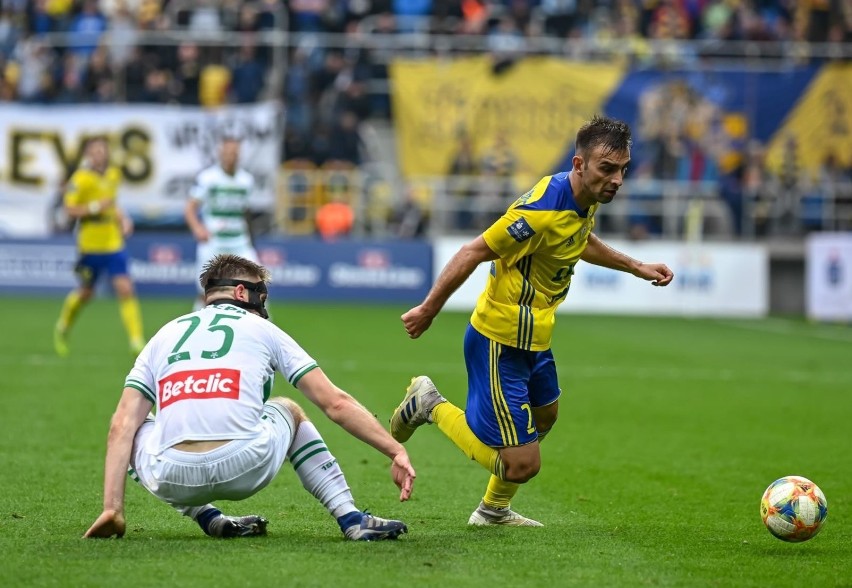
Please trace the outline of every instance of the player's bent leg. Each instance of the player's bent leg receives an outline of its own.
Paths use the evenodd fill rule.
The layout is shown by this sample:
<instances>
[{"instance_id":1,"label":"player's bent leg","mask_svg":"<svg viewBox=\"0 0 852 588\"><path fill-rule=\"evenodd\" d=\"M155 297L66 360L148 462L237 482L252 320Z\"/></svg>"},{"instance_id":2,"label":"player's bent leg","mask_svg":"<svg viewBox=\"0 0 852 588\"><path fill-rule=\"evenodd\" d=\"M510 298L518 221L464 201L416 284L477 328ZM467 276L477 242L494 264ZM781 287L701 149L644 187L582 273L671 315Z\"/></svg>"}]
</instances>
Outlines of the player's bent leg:
<instances>
[{"instance_id":1,"label":"player's bent leg","mask_svg":"<svg viewBox=\"0 0 852 588\"><path fill-rule=\"evenodd\" d=\"M226 516L212 504L205 504L201 506L180 505L169 501L158 495L158 484L156 479L149 470L150 459L145 449L147 440L154 428L154 415L149 415L136 434L131 455L131 462L128 468L128 475L157 498L169 504L180 513L196 521L201 529L209 536L220 538L248 537L266 534L267 520L259 515L235 516Z\"/></svg>"},{"instance_id":2,"label":"player's bent leg","mask_svg":"<svg viewBox=\"0 0 852 588\"><path fill-rule=\"evenodd\" d=\"M509 502L517 490L519 484L524 483L536 475L540 469L540 456L539 445L537 441L523 446L502 448L500 452L505 466L505 476L503 480L492 478L485 496L477 508L471 515L468 522L469 525L484 526L493 525L538 527L543 525L539 522L524 516L512 510L509 506ZM506 496L502 495L507 489ZM494 489L495 482L498 487ZM485 501L490 498L489 502Z\"/></svg>"},{"instance_id":3,"label":"player's bent leg","mask_svg":"<svg viewBox=\"0 0 852 588\"><path fill-rule=\"evenodd\" d=\"M427 376L419 376L412 379L402 403L396 408L391 418L390 428L391 434L397 441L405 442L419 426L429 423L435 423L443 433L459 447L468 458L474 460L495 475L503 477L503 465L498 451L482 442L467 424L464 411L445 399L438 391L433 382Z\"/></svg>"},{"instance_id":4,"label":"player's bent leg","mask_svg":"<svg viewBox=\"0 0 852 588\"><path fill-rule=\"evenodd\" d=\"M371 541L376 540L395 539L400 535L407 532L407 526L401 521L380 518L369 513L360 511L356 506L348 484L338 462L330 452L319 432L300 407L292 400L277 396L266 403L282 407L297 417L295 433L287 451L287 457L291 463L304 488L318 500L336 520L346 539Z\"/></svg>"}]
</instances>

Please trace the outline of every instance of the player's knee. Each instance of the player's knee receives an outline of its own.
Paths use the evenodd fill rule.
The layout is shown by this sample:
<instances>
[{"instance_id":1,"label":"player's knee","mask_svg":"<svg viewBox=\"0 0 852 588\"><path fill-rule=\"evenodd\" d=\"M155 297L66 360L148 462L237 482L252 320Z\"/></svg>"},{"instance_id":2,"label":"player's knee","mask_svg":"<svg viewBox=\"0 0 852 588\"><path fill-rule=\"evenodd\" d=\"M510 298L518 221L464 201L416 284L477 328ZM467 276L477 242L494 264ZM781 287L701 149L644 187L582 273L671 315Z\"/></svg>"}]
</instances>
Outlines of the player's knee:
<instances>
[{"instance_id":1,"label":"player's knee","mask_svg":"<svg viewBox=\"0 0 852 588\"><path fill-rule=\"evenodd\" d=\"M90 301L93 296L94 292L93 288L86 287L78 289L78 293L79 298L83 303Z\"/></svg>"},{"instance_id":2,"label":"player's knee","mask_svg":"<svg viewBox=\"0 0 852 588\"><path fill-rule=\"evenodd\" d=\"M504 476L505 480L511 482L521 484L526 483L538 474L540 470L540 463L518 463L506 468Z\"/></svg>"},{"instance_id":3,"label":"player's knee","mask_svg":"<svg viewBox=\"0 0 852 588\"><path fill-rule=\"evenodd\" d=\"M273 397L268 400L268 402L277 404L284 407L293 417L295 426L298 426L301 422L309 420L303 409L294 401L285 397Z\"/></svg>"}]
</instances>

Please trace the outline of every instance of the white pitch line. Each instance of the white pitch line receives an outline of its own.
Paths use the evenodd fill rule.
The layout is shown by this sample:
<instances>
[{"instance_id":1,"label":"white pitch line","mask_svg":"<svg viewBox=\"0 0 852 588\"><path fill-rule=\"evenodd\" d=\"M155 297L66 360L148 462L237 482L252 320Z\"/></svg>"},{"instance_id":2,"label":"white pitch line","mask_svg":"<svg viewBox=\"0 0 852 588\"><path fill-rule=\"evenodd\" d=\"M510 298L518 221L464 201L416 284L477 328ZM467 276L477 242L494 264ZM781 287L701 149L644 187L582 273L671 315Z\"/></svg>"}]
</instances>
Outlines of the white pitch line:
<instances>
[{"instance_id":1,"label":"white pitch line","mask_svg":"<svg viewBox=\"0 0 852 588\"><path fill-rule=\"evenodd\" d=\"M825 326L805 324L783 319L768 319L760 322L742 322L722 320L715 321L719 324L740 329L787 336L792 335L845 343L852 343L852 328L841 332L842 326L835 329Z\"/></svg>"}]
</instances>

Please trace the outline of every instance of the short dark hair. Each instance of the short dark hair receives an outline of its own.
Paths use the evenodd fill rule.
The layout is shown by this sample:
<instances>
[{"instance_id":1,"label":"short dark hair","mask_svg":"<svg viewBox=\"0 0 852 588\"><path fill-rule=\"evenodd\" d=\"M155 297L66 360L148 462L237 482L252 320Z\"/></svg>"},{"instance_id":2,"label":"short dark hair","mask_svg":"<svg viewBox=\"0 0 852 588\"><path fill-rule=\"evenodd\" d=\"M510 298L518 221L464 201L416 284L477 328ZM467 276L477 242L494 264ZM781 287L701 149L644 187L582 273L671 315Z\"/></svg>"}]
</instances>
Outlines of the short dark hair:
<instances>
[{"instance_id":1,"label":"short dark hair","mask_svg":"<svg viewBox=\"0 0 852 588\"><path fill-rule=\"evenodd\" d=\"M90 136L85 139L84 147L87 148L92 145L96 143L103 143L108 148L110 143L108 135L104 134L99 134L97 135Z\"/></svg>"},{"instance_id":2,"label":"short dark hair","mask_svg":"<svg viewBox=\"0 0 852 588\"><path fill-rule=\"evenodd\" d=\"M577 134L575 147L577 153L585 153L600 145L608 147L607 152L624 151L630 149L632 142L631 131L628 124L622 121L599 115L595 115L592 119L582 125Z\"/></svg>"},{"instance_id":3,"label":"short dark hair","mask_svg":"<svg viewBox=\"0 0 852 588\"><path fill-rule=\"evenodd\" d=\"M249 281L262 281L267 284L270 280L270 273L265 267L248 259L232 254L218 254L204 264L199 279L201 287L205 290L209 281L216 279L249 279ZM228 290L232 286L224 286L210 289L211 292Z\"/></svg>"}]
</instances>

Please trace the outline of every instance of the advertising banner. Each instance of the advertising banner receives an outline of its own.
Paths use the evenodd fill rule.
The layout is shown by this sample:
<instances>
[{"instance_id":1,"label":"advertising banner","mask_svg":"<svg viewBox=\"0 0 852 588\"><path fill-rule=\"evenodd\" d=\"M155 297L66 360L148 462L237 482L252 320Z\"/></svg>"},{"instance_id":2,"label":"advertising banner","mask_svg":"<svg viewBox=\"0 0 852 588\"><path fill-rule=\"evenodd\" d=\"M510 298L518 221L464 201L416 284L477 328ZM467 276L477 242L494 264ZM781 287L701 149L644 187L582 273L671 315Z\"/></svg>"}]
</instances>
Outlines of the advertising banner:
<instances>
[{"instance_id":1,"label":"advertising banner","mask_svg":"<svg viewBox=\"0 0 852 588\"><path fill-rule=\"evenodd\" d=\"M312 239L260 239L257 244L259 259L272 273L270 294L274 300L399 302L410 303L419 302L427 293L432 281L432 248L428 243L409 241L343 241L330 243ZM0 240L0 294L20 294L22 285L30 292L46 294L63 294L77 283L73 272L77 257L75 245L71 239ZM187 235L136 235L129 240L130 270L140 296L194 296L197 288L196 243Z\"/></svg>"},{"instance_id":2,"label":"advertising banner","mask_svg":"<svg viewBox=\"0 0 852 588\"><path fill-rule=\"evenodd\" d=\"M548 174L573 145L577 127L598 111L623 76L623 67L613 64L576 62L546 57L529 57L499 70L488 55L451 60L395 60L390 68L394 123L397 132L401 168L405 176L440 176L448 173L455 155L465 137L472 143L473 153L477 160L494 159L494 165L510 166L517 175L538 176Z\"/></svg>"},{"instance_id":3,"label":"advertising banner","mask_svg":"<svg viewBox=\"0 0 852 588\"><path fill-rule=\"evenodd\" d=\"M675 272L675 281L665 288L659 288L628 274L581 262L577 265L567 297L557 311L564 313L581 313L692 316L760 317L768 315L769 255L763 246L730 244L692 244L669 242L632 242L606 241L609 245L638 259L665 263ZM459 290L448 301L446 308L465 311L471 311L487 280L489 264L482 264ZM440 239L435 246L435 275L465 241L461 239Z\"/></svg>"},{"instance_id":4,"label":"advertising banner","mask_svg":"<svg viewBox=\"0 0 852 588\"><path fill-rule=\"evenodd\" d=\"M276 103L268 103L212 109L156 105L110 105L42 106L5 104L0 113L0 236L48 236L53 208L61 197L63 181L82 163L84 141L89 137L103 134L110 138L112 163L120 167L123 176L119 191L119 204L132 215L153 218L181 214L188 191L198 171L215 163L219 140L227 134L242 137L241 164L254 175L257 188L249 204L254 208L271 208L274 201L276 176L280 161L281 132L280 111Z\"/></svg>"},{"instance_id":5,"label":"advertising banner","mask_svg":"<svg viewBox=\"0 0 852 588\"><path fill-rule=\"evenodd\" d=\"M806 252L806 311L808 318L826 321L852 321L852 233L815 233L808 236Z\"/></svg>"}]
</instances>

